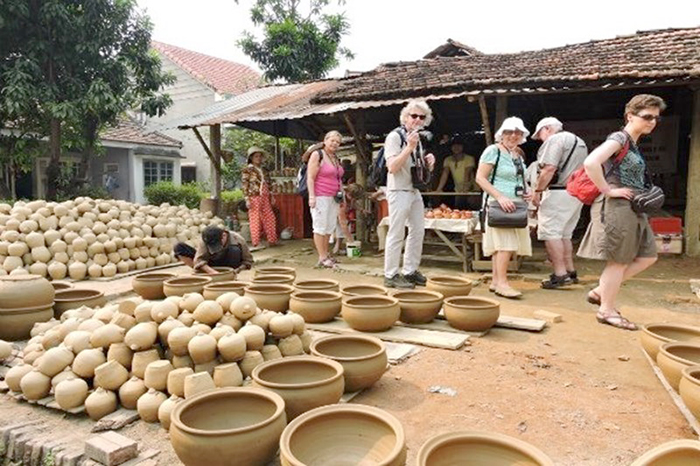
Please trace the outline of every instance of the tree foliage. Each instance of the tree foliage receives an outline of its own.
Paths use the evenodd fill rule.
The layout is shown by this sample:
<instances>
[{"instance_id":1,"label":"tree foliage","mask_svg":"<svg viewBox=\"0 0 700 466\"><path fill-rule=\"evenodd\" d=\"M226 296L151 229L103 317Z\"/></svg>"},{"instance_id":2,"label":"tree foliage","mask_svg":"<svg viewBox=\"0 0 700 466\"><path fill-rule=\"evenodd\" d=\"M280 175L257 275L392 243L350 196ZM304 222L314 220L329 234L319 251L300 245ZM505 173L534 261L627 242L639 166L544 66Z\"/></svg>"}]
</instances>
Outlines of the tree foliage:
<instances>
[{"instance_id":1,"label":"tree foliage","mask_svg":"<svg viewBox=\"0 0 700 466\"><path fill-rule=\"evenodd\" d=\"M340 58L353 58L352 51L340 45L342 39L349 31L349 24L344 13L324 13L332 0L308 0L306 11L302 12L301 0L256 0L251 10L251 19L255 25L262 28L262 40L246 30L238 44L246 55L250 56L264 71L266 78L272 81L280 79L290 82L299 82L323 78L326 74L337 66ZM344 0L338 0L338 5L344 5Z\"/></svg>"}]
</instances>

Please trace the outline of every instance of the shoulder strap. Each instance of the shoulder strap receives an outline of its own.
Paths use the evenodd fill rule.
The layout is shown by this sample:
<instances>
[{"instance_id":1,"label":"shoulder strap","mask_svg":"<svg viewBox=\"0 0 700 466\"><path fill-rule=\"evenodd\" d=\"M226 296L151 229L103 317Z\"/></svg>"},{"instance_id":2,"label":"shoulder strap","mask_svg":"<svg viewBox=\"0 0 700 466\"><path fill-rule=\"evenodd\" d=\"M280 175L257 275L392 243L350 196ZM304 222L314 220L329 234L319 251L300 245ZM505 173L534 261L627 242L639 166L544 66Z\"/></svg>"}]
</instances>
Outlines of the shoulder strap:
<instances>
[{"instance_id":1,"label":"shoulder strap","mask_svg":"<svg viewBox=\"0 0 700 466\"><path fill-rule=\"evenodd\" d=\"M574 142L572 147L566 159L560 170L563 171L567 166L578 144L578 138L575 134L574 137Z\"/></svg>"},{"instance_id":2,"label":"shoulder strap","mask_svg":"<svg viewBox=\"0 0 700 466\"><path fill-rule=\"evenodd\" d=\"M498 152L497 158L492 171L490 179L490 182L493 186L493 183L495 179L497 169L500 159L501 154L500 152L500 148L496 145ZM488 203L488 199L490 195L486 191L486 195L484 197L484 207L489 204Z\"/></svg>"},{"instance_id":3,"label":"shoulder strap","mask_svg":"<svg viewBox=\"0 0 700 466\"><path fill-rule=\"evenodd\" d=\"M614 161L614 165L618 165L621 163L623 159L629 151L630 143L629 136L627 136L627 138L624 143L623 146L616 157Z\"/></svg>"}]
</instances>

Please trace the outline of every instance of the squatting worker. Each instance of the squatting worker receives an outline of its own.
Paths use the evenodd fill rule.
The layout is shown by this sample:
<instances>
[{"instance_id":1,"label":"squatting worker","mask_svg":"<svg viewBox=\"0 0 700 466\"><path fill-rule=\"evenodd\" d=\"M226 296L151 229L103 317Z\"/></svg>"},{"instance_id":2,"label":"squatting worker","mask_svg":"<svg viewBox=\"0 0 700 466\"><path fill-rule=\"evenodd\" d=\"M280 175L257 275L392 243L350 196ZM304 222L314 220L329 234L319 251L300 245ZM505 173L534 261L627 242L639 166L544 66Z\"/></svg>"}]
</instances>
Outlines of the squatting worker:
<instances>
[{"instance_id":1,"label":"squatting worker","mask_svg":"<svg viewBox=\"0 0 700 466\"><path fill-rule=\"evenodd\" d=\"M436 159L433 154L426 154L418 132L432 123L432 111L424 100L412 100L402 110L400 114L401 126L388 134L384 144L384 154L388 171L386 196L388 201L389 225L385 246L384 281L386 287L395 288L413 288L417 285L425 285L427 280L418 269L421 261L424 233L424 205L420 191L414 187L411 168L417 166L427 167L432 172ZM408 230L403 258L403 271L399 274L399 267L406 226Z\"/></svg>"},{"instance_id":2,"label":"squatting worker","mask_svg":"<svg viewBox=\"0 0 700 466\"><path fill-rule=\"evenodd\" d=\"M237 233L214 226L208 226L203 231L197 249L183 243L176 244L174 248L174 254L177 259L196 270L211 274L217 272L211 267L218 266L232 267L236 273L251 268L254 261L251 253L243 237Z\"/></svg>"},{"instance_id":3,"label":"squatting worker","mask_svg":"<svg viewBox=\"0 0 700 466\"><path fill-rule=\"evenodd\" d=\"M579 283L573 260L572 234L579 220L583 203L566 191L566 184L570 175L580 167L588 154L588 150L584 141L573 133L563 130L563 124L555 117L546 117L539 121L532 138L544 141L537 154L539 172L532 199L533 205L538 208L538 240L544 241L549 258L553 266L553 272L548 279L543 281L541 285L543 289L554 289L574 283Z\"/></svg>"}]
</instances>

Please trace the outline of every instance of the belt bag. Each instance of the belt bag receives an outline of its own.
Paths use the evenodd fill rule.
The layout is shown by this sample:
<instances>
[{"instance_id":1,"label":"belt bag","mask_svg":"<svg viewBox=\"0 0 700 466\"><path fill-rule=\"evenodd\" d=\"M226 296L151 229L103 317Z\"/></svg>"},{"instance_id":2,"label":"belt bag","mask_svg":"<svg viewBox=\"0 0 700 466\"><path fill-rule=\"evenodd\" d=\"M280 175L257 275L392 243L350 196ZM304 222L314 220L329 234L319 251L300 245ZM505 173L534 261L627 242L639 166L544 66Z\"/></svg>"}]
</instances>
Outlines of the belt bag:
<instances>
[{"instance_id":1,"label":"belt bag","mask_svg":"<svg viewBox=\"0 0 700 466\"><path fill-rule=\"evenodd\" d=\"M524 201L518 200L511 200L517 209L513 212L508 212L504 211L496 200L491 200L488 204L488 211L487 218L489 227L506 228L524 228L528 226L528 206Z\"/></svg>"},{"instance_id":2,"label":"belt bag","mask_svg":"<svg viewBox=\"0 0 700 466\"><path fill-rule=\"evenodd\" d=\"M661 209L665 200L665 196L661 188L652 184L650 187L635 196L631 201L632 209L637 213L652 213Z\"/></svg>"}]
</instances>

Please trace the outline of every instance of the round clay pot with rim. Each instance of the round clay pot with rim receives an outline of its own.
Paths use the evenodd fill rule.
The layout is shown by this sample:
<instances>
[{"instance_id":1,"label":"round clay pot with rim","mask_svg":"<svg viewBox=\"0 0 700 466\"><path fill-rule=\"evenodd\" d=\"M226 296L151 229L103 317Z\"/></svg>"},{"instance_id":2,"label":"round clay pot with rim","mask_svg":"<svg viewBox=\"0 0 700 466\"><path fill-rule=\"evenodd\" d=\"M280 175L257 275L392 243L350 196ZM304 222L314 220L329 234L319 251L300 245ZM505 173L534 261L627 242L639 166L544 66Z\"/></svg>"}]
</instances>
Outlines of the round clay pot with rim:
<instances>
[{"instance_id":1,"label":"round clay pot with rim","mask_svg":"<svg viewBox=\"0 0 700 466\"><path fill-rule=\"evenodd\" d=\"M56 292L50 282L45 278L38 275L25 274L23 275L16 275L0 276L0 312L4 310L11 309L39 308L43 309L50 305L54 302Z\"/></svg>"},{"instance_id":2,"label":"round clay pot with rim","mask_svg":"<svg viewBox=\"0 0 700 466\"><path fill-rule=\"evenodd\" d=\"M163 290L163 284L165 280L176 278L176 275L171 273L152 272L135 275L132 280L132 288L138 295L147 300L164 299L166 296Z\"/></svg>"},{"instance_id":3,"label":"round clay pot with rim","mask_svg":"<svg viewBox=\"0 0 700 466\"><path fill-rule=\"evenodd\" d=\"M426 288L429 290L441 293L445 299L456 296L467 296L471 291L473 285L471 280L464 278L453 276L435 276L427 279Z\"/></svg>"},{"instance_id":4,"label":"round clay pot with rim","mask_svg":"<svg viewBox=\"0 0 700 466\"><path fill-rule=\"evenodd\" d=\"M330 335L313 340L310 346L311 355L331 359L341 364L344 369L345 392L351 392L370 387L379 380L387 369L388 360L384 343L379 338L361 335Z\"/></svg>"},{"instance_id":5,"label":"round clay pot with rim","mask_svg":"<svg viewBox=\"0 0 700 466\"><path fill-rule=\"evenodd\" d=\"M292 275L272 274L264 274L262 275L257 275L252 279L252 283L257 284L283 284L292 285L296 277Z\"/></svg>"},{"instance_id":6,"label":"round clay pot with rim","mask_svg":"<svg viewBox=\"0 0 700 466\"><path fill-rule=\"evenodd\" d=\"M400 422L391 414L378 408L357 404L335 404L317 408L306 413L291 421L280 437L280 458L282 466L363 465L402 466L406 464L406 442L404 430Z\"/></svg>"},{"instance_id":7,"label":"round clay pot with rim","mask_svg":"<svg viewBox=\"0 0 700 466\"><path fill-rule=\"evenodd\" d=\"M679 386L679 393L686 406L696 418L700 419L700 366L691 366L682 370L682 377Z\"/></svg>"},{"instance_id":8,"label":"round clay pot with rim","mask_svg":"<svg viewBox=\"0 0 700 466\"><path fill-rule=\"evenodd\" d=\"M84 306L91 308L100 307L105 305L107 301L103 291L88 289L71 289L62 291L56 292L54 307L54 317L59 318L66 311Z\"/></svg>"},{"instance_id":9,"label":"round clay pot with rim","mask_svg":"<svg viewBox=\"0 0 700 466\"><path fill-rule=\"evenodd\" d=\"M296 291L328 291L339 292L340 290L339 282L337 280L325 279L312 279L308 280L297 281L294 285Z\"/></svg>"},{"instance_id":10,"label":"round clay pot with rim","mask_svg":"<svg viewBox=\"0 0 700 466\"><path fill-rule=\"evenodd\" d=\"M70 283L66 282L58 281L51 281L51 284L56 292L74 288L74 285Z\"/></svg>"},{"instance_id":11,"label":"round clay pot with rim","mask_svg":"<svg viewBox=\"0 0 700 466\"><path fill-rule=\"evenodd\" d=\"M422 445L418 453L418 466L448 466L458 464L482 464L492 466L509 466L513 465L542 466L554 466L554 462L539 449L528 443L518 439L498 433L486 432L465 431L440 434L429 439Z\"/></svg>"},{"instance_id":12,"label":"round clay pot with rim","mask_svg":"<svg viewBox=\"0 0 700 466\"><path fill-rule=\"evenodd\" d=\"M388 295L388 290L383 286L367 284L361 285L354 285L346 286L341 289L341 293L344 299L355 296L380 295Z\"/></svg>"},{"instance_id":13,"label":"round clay pot with rim","mask_svg":"<svg viewBox=\"0 0 700 466\"><path fill-rule=\"evenodd\" d=\"M700 464L700 441L696 440L683 439L671 441L658 446L646 452L632 463L631 466L664 466L695 465Z\"/></svg>"},{"instance_id":14,"label":"round clay pot with rim","mask_svg":"<svg viewBox=\"0 0 700 466\"><path fill-rule=\"evenodd\" d=\"M485 331L490 329L498 320L500 313L500 303L493 299L481 297L454 296L444 300L443 306L445 317L451 326L460 330L469 331Z\"/></svg>"},{"instance_id":15,"label":"round clay pot with rim","mask_svg":"<svg viewBox=\"0 0 700 466\"><path fill-rule=\"evenodd\" d=\"M188 293L202 293L204 287L212 282L212 278L205 276L184 276L182 277L178 277L166 280L163 284L163 290L165 295L169 297L172 296L182 296Z\"/></svg>"},{"instance_id":16,"label":"round clay pot with rim","mask_svg":"<svg viewBox=\"0 0 700 466\"><path fill-rule=\"evenodd\" d=\"M212 267L217 273L211 274L201 271L196 271L193 275L198 277L202 276L211 278L213 283L234 281L237 275L233 267L219 266Z\"/></svg>"},{"instance_id":17,"label":"round clay pot with rim","mask_svg":"<svg viewBox=\"0 0 700 466\"><path fill-rule=\"evenodd\" d=\"M244 294L244 290L246 286L250 285L250 282L236 281L227 281L223 282L211 283L204 286L202 294L205 300L215 300L220 296L228 292L235 292L242 296Z\"/></svg>"},{"instance_id":18,"label":"round clay pot with rim","mask_svg":"<svg viewBox=\"0 0 700 466\"><path fill-rule=\"evenodd\" d=\"M641 330L641 343L645 351L654 359L656 358L661 345L671 342L683 342L700 343L700 327L681 324L663 323L651 323L643 326Z\"/></svg>"},{"instance_id":19,"label":"round clay pot with rim","mask_svg":"<svg viewBox=\"0 0 700 466\"><path fill-rule=\"evenodd\" d=\"M259 308L269 310L275 312L284 312L288 310L290 297L294 290L291 285L279 284L257 284L253 283L245 288L245 296L253 299Z\"/></svg>"},{"instance_id":20,"label":"round clay pot with rim","mask_svg":"<svg viewBox=\"0 0 700 466\"><path fill-rule=\"evenodd\" d=\"M295 291L290 298L289 307L291 311L302 316L307 323L322 323L331 321L340 313L342 304L342 295L338 292L326 290L314 290L310 291Z\"/></svg>"},{"instance_id":21,"label":"round clay pot with rim","mask_svg":"<svg viewBox=\"0 0 700 466\"><path fill-rule=\"evenodd\" d=\"M404 323L413 324L417 324L428 323L434 320L442 306L444 298L442 294L436 291L424 290L407 290L393 293L392 296L398 299L401 312L399 319Z\"/></svg>"},{"instance_id":22,"label":"round clay pot with rim","mask_svg":"<svg viewBox=\"0 0 700 466\"><path fill-rule=\"evenodd\" d=\"M373 332L386 330L392 327L398 319L400 315L400 308L398 299L392 297L380 295L370 295L366 296L355 296L345 299L342 304L342 316L348 325L355 330Z\"/></svg>"},{"instance_id":23,"label":"round clay pot with rim","mask_svg":"<svg viewBox=\"0 0 700 466\"><path fill-rule=\"evenodd\" d=\"M254 269L254 276L267 275L271 274L280 275L290 275L296 277L296 271L293 267L277 266L272 266L268 267L259 267Z\"/></svg>"},{"instance_id":24,"label":"round clay pot with rim","mask_svg":"<svg viewBox=\"0 0 700 466\"><path fill-rule=\"evenodd\" d=\"M285 401L285 409L289 420L293 419L303 413L317 407L337 403L344 392L343 367L337 362L329 359L312 356L295 356L271 360L258 365L252 372L253 385L271 390L280 395Z\"/></svg>"},{"instance_id":25,"label":"round clay pot with rim","mask_svg":"<svg viewBox=\"0 0 700 466\"><path fill-rule=\"evenodd\" d=\"M671 386L678 392L683 369L700 364L700 344L676 342L678 343L667 343L662 345L657 355L657 363L662 372Z\"/></svg>"},{"instance_id":26,"label":"round clay pot with rim","mask_svg":"<svg viewBox=\"0 0 700 466\"><path fill-rule=\"evenodd\" d=\"M250 387L221 389L200 394L177 404L171 414L170 435L171 443L179 459L187 466L229 466L235 457L237 464L255 466L264 466L274 459L277 453L279 439L287 423L284 400L278 395L268 390Z\"/></svg>"},{"instance_id":27,"label":"round clay pot with rim","mask_svg":"<svg viewBox=\"0 0 700 466\"><path fill-rule=\"evenodd\" d=\"M54 316L53 304L49 304L44 307L38 307L7 309L0 309L0 339L12 341L25 340L30 338L30 333L35 323L50 321Z\"/></svg>"}]
</instances>

